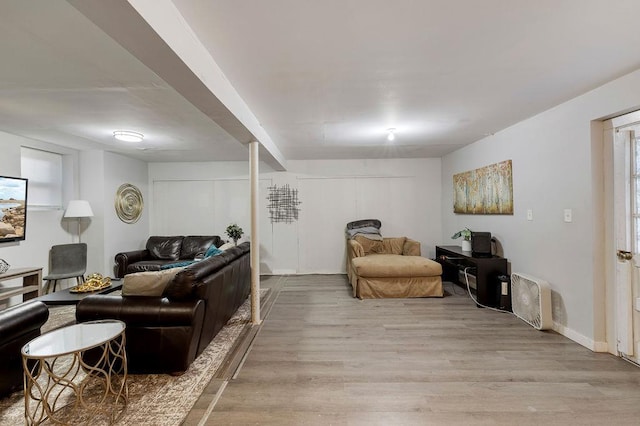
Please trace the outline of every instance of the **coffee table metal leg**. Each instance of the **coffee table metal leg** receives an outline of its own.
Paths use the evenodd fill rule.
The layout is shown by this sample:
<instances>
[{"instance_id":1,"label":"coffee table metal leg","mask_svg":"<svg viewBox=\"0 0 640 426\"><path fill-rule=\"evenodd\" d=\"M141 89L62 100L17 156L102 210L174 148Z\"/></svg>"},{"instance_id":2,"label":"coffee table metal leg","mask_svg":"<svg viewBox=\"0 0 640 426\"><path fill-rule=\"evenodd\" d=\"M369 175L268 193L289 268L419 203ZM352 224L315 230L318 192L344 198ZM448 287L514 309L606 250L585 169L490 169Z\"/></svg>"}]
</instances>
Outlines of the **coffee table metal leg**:
<instances>
[{"instance_id":1,"label":"coffee table metal leg","mask_svg":"<svg viewBox=\"0 0 640 426\"><path fill-rule=\"evenodd\" d=\"M112 424L124 413L128 400L127 373L127 362L125 348L125 337L123 333L114 339L92 349L98 358L96 362L85 362L82 352L76 352L64 356L47 359L34 359L23 356L24 371L25 417L27 425L37 425L48 419L55 423L68 424L67 417L71 415L82 417L83 422L88 422L97 416L106 416ZM66 357L71 362L63 362ZM80 407L83 412L77 412Z\"/></svg>"}]
</instances>

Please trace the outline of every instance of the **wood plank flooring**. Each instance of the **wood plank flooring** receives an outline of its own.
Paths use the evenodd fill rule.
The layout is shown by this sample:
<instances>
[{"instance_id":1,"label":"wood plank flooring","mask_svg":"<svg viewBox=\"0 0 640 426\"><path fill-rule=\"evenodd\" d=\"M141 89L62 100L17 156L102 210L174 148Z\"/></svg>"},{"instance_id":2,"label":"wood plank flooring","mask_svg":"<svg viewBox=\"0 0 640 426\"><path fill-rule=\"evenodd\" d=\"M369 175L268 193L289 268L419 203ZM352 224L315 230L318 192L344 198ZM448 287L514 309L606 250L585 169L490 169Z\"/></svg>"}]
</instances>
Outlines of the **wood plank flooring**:
<instances>
[{"instance_id":1,"label":"wood plank flooring","mask_svg":"<svg viewBox=\"0 0 640 426\"><path fill-rule=\"evenodd\" d=\"M640 368L611 355L594 353L556 333L537 331L512 315L477 308L460 287L446 283L447 296L443 298L413 299L359 300L352 298L344 275L268 277L262 284L274 290L277 297L234 379L225 382L217 402L197 405L192 412L203 416L200 425L457 425L532 424L563 425L640 424ZM220 391L220 382L211 384L212 392Z\"/></svg>"}]
</instances>

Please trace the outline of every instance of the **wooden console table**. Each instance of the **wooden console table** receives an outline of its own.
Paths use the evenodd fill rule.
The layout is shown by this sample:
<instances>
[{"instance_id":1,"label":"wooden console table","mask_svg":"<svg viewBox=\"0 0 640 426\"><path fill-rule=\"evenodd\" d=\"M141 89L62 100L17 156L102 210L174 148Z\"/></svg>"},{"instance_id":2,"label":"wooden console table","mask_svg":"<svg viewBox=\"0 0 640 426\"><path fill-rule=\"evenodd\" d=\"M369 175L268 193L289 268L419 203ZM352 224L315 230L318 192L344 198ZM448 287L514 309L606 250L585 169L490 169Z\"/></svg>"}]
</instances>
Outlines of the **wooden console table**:
<instances>
[{"instance_id":1,"label":"wooden console table","mask_svg":"<svg viewBox=\"0 0 640 426\"><path fill-rule=\"evenodd\" d=\"M443 266L443 280L451 281L455 283L462 284L458 278L458 272L467 268L474 268L472 273L476 278L476 287L477 301L481 304L486 306L497 307L499 298L497 277L501 275L507 275L507 259L498 256L484 257L474 257L471 252L462 251L461 246L436 246L436 260Z\"/></svg>"},{"instance_id":2,"label":"wooden console table","mask_svg":"<svg viewBox=\"0 0 640 426\"><path fill-rule=\"evenodd\" d=\"M0 282L21 278L22 278L23 282L22 286L5 286L0 284L0 300L4 300L22 294L23 296L23 302L32 299L41 295L42 289L42 268L28 267L30 268L16 268L10 269L5 273L0 274Z\"/></svg>"}]
</instances>

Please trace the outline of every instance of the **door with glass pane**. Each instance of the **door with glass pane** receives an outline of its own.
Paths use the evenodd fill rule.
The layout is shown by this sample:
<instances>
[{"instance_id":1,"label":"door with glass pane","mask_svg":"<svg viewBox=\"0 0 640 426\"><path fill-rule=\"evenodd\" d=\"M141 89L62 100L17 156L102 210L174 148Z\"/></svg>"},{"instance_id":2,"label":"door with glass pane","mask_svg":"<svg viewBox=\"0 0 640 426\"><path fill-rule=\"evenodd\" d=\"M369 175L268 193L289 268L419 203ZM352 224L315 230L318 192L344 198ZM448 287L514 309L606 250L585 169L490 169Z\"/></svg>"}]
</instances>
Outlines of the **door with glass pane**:
<instances>
[{"instance_id":1,"label":"door with glass pane","mask_svg":"<svg viewBox=\"0 0 640 426\"><path fill-rule=\"evenodd\" d=\"M640 122L615 129L614 148L614 189L616 248L616 324L617 350L620 355L636 363L640 362L640 222Z\"/></svg>"}]
</instances>

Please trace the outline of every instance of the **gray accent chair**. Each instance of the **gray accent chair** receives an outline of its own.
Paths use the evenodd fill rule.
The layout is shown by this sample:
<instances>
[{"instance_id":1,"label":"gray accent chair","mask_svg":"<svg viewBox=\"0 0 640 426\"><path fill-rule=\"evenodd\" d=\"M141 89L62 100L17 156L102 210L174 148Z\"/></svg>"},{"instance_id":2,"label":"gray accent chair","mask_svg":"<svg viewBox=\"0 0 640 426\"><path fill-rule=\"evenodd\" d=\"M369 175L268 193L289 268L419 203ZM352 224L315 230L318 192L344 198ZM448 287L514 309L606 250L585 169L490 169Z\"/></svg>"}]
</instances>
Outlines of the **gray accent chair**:
<instances>
[{"instance_id":1,"label":"gray accent chair","mask_svg":"<svg viewBox=\"0 0 640 426\"><path fill-rule=\"evenodd\" d=\"M48 293L51 283L53 283L53 287L52 291L55 292L58 280L75 278L78 285L84 282L84 275L86 271L87 259L87 245L84 243L72 243L74 244L53 245L50 250L50 257L49 274L42 279L46 282L45 289L45 293Z\"/></svg>"}]
</instances>

